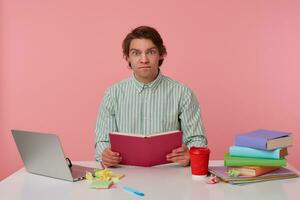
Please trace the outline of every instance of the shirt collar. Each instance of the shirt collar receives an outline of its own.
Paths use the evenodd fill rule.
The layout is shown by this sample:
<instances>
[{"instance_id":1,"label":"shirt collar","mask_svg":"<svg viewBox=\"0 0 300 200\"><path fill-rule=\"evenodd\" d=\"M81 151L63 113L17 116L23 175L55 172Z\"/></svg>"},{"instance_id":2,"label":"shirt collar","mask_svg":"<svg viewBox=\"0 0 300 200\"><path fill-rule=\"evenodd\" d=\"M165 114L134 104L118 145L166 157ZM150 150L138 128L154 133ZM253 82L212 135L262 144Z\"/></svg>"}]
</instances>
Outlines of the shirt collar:
<instances>
[{"instance_id":1,"label":"shirt collar","mask_svg":"<svg viewBox=\"0 0 300 200\"><path fill-rule=\"evenodd\" d=\"M135 78L134 74L132 74L132 78L131 78L134 85L138 91L139 93L143 91L145 88L149 88L154 90L160 83L163 77L163 76L159 70L159 73L155 80L154 80L151 82L147 84L145 84L141 82L140 82Z\"/></svg>"}]
</instances>

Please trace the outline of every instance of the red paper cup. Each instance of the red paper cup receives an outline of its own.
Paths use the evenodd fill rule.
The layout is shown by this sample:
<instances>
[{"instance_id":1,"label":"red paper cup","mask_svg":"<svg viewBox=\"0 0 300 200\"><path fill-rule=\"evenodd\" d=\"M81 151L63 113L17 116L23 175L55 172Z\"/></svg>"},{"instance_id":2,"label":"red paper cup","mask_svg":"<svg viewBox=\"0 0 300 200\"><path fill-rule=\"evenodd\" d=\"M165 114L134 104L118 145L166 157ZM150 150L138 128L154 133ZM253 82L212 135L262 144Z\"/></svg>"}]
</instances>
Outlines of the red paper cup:
<instances>
[{"instance_id":1,"label":"red paper cup","mask_svg":"<svg viewBox=\"0 0 300 200\"><path fill-rule=\"evenodd\" d=\"M191 147L189 151L190 155L191 170L193 179L202 179L207 176L208 170L209 158L210 150L206 147Z\"/></svg>"}]
</instances>

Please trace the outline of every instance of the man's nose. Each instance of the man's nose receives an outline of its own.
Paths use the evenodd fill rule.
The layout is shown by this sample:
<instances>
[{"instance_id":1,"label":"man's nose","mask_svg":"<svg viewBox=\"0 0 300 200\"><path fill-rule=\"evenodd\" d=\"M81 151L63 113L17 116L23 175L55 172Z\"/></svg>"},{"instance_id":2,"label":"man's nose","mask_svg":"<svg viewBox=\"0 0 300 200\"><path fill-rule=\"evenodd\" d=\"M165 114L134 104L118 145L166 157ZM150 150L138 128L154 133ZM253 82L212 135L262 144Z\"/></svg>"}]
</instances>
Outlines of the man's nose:
<instances>
[{"instance_id":1,"label":"man's nose","mask_svg":"<svg viewBox=\"0 0 300 200\"><path fill-rule=\"evenodd\" d=\"M148 63L149 62L148 55L147 57L146 53L142 53L141 56L141 62L144 63Z\"/></svg>"}]
</instances>

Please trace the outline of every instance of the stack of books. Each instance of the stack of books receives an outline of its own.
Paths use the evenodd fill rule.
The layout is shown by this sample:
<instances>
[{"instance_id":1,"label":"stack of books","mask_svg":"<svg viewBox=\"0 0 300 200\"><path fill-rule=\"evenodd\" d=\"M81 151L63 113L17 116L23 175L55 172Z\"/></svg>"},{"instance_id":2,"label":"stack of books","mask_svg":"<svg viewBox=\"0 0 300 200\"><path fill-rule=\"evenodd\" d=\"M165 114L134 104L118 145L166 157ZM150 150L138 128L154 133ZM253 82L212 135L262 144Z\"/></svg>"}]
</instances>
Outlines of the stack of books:
<instances>
[{"instance_id":1,"label":"stack of books","mask_svg":"<svg viewBox=\"0 0 300 200\"><path fill-rule=\"evenodd\" d=\"M286 156L288 155L288 150L286 149L292 145L292 139L290 133L286 132L265 130L258 130L250 132L236 135L235 140L235 145L229 148L229 153L226 153L224 157L224 167L211 168L211 172L215 174L225 181L235 184L244 183L255 182L269 180L288 178L297 177L297 174L286 168L284 168L287 164Z\"/></svg>"}]
</instances>

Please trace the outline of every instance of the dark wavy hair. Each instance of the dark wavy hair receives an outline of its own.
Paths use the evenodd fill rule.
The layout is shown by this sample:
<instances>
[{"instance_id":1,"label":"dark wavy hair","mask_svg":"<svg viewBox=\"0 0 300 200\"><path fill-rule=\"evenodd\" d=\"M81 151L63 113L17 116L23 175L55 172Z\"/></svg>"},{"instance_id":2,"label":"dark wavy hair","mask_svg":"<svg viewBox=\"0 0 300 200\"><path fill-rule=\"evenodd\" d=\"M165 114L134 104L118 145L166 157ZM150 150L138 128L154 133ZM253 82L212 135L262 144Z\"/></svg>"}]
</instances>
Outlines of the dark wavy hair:
<instances>
[{"instance_id":1,"label":"dark wavy hair","mask_svg":"<svg viewBox=\"0 0 300 200\"><path fill-rule=\"evenodd\" d=\"M150 39L155 45L158 49L160 57L161 56L165 56L167 53L166 48L163 43L163 41L160 35L156 29L152 27L146 26L140 26L134 29L129 33L127 35L123 41L122 45L123 51L123 56L127 58L129 57L129 50L130 44L133 39ZM164 60L164 58L163 58L159 60L159 66L161 66Z\"/></svg>"}]
</instances>

